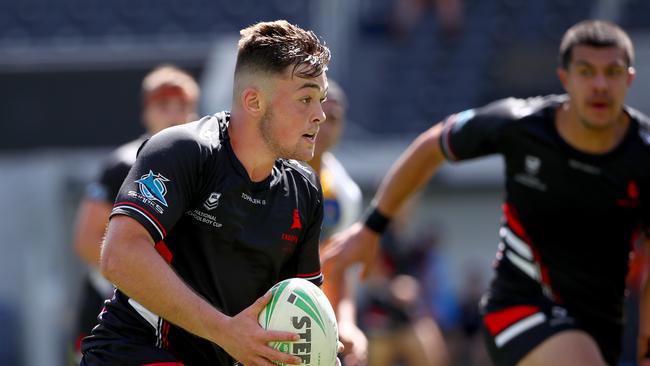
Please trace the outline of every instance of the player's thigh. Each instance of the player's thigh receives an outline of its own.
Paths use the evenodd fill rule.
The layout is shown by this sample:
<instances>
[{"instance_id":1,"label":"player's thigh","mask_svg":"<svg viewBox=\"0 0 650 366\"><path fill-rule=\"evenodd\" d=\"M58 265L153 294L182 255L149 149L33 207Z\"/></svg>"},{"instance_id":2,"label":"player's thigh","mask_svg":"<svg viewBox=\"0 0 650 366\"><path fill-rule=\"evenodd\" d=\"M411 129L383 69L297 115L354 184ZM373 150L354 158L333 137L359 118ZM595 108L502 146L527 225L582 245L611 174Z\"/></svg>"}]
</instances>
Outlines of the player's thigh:
<instances>
[{"instance_id":1,"label":"player's thigh","mask_svg":"<svg viewBox=\"0 0 650 366\"><path fill-rule=\"evenodd\" d=\"M516 366L545 366L549 365L558 366L605 366L607 365L594 339L585 332L578 330L567 330L558 333L550 337L538 345L523 358Z\"/></svg>"},{"instance_id":2,"label":"player's thigh","mask_svg":"<svg viewBox=\"0 0 650 366\"><path fill-rule=\"evenodd\" d=\"M376 366L392 366L397 353L398 346L397 339L390 332L382 335L373 335L368 338L368 359L369 365Z\"/></svg>"},{"instance_id":3,"label":"player's thigh","mask_svg":"<svg viewBox=\"0 0 650 366\"><path fill-rule=\"evenodd\" d=\"M427 344L424 337L422 335L417 329L415 323L401 332L399 337L401 358L407 360L407 365L412 366L422 365L441 366L446 364L444 357L440 358L441 357L436 358L432 351L431 347L440 349L440 344ZM431 337L427 340L433 340Z\"/></svg>"}]
</instances>

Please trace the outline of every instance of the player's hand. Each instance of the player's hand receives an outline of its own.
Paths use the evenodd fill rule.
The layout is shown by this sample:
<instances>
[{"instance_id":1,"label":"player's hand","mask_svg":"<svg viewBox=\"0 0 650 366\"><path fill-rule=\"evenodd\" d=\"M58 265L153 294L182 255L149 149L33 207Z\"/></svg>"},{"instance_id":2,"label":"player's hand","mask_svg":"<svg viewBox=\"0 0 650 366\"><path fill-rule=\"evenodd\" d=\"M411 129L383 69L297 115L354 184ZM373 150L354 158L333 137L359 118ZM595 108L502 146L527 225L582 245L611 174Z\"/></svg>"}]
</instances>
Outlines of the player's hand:
<instances>
[{"instance_id":1,"label":"player's hand","mask_svg":"<svg viewBox=\"0 0 650 366\"><path fill-rule=\"evenodd\" d=\"M338 324L339 332L339 337L345 348L343 355L346 366L352 366L365 365L367 357L368 340L362 331L354 323L345 321Z\"/></svg>"},{"instance_id":2,"label":"player's hand","mask_svg":"<svg viewBox=\"0 0 650 366\"><path fill-rule=\"evenodd\" d=\"M337 354L344 352L345 348L343 344L339 341L337 341ZM341 366L341 362L337 355L336 359L336 363L335 366Z\"/></svg>"},{"instance_id":3,"label":"player's hand","mask_svg":"<svg viewBox=\"0 0 650 366\"><path fill-rule=\"evenodd\" d=\"M352 264L360 262L362 266L361 278L366 278L369 273L376 258L379 245L380 236L376 233L365 227L362 223L358 222L349 228L332 236L327 246L323 249L322 256L322 261L324 266L331 265L336 272L342 272Z\"/></svg>"},{"instance_id":4,"label":"player's hand","mask_svg":"<svg viewBox=\"0 0 650 366\"><path fill-rule=\"evenodd\" d=\"M291 332L271 331L263 329L258 322L258 318L259 314L271 298L271 293L267 292L250 306L229 320L227 327L228 331L221 335L221 341L219 345L234 358L244 365L249 366L275 366L274 361L282 363L299 365L302 361L299 357L284 353L269 346L268 343L274 341L295 341L299 340L299 335Z\"/></svg>"},{"instance_id":5,"label":"player's hand","mask_svg":"<svg viewBox=\"0 0 650 366\"><path fill-rule=\"evenodd\" d=\"M650 366L650 336L644 336L640 334L638 337L637 349L638 353L638 366Z\"/></svg>"}]
</instances>

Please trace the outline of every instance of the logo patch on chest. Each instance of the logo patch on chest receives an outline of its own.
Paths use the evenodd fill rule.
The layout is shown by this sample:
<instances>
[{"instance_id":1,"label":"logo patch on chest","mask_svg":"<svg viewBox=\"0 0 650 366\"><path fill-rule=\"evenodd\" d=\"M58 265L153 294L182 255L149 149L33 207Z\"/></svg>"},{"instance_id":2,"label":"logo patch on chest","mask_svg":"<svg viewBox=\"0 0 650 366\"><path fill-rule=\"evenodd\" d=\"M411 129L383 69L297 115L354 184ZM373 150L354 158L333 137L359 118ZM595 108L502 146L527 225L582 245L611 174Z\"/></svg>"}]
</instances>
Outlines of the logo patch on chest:
<instances>
[{"instance_id":1,"label":"logo patch on chest","mask_svg":"<svg viewBox=\"0 0 650 366\"><path fill-rule=\"evenodd\" d=\"M514 175L514 180L521 184L533 189L541 191L546 191L547 187L545 183L541 181L538 175L540 171L542 166L542 162L540 158L535 156L530 155L526 155L524 162L524 173L519 173Z\"/></svg>"},{"instance_id":2,"label":"logo patch on chest","mask_svg":"<svg viewBox=\"0 0 650 366\"><path fill-rule=\"evenodd\" d=\"M210 211L218 207L219 201L220 196L221 198L221 193L213 192L209 196L204 203L204 207L209 211Z\"/></svg>"}]
</instances>

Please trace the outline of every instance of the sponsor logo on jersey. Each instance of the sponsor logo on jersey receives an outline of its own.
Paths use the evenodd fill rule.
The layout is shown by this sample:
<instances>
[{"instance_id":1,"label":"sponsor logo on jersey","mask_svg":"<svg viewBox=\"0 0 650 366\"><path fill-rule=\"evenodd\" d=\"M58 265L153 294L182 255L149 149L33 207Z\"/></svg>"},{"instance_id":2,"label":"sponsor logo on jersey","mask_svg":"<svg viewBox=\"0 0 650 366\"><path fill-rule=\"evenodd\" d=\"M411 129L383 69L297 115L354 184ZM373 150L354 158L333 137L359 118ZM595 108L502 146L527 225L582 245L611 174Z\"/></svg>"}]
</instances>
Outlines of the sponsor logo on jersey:
<instances>
[{"instance_id":1,"label":"sponsor logo on jersey","mask_svg":"<svg viewBox=\"0 0 650 366\"><path fill-rule=\"evenodd\" d=\"M534 189L541 191L546 191L547 187L545 183L541 181L538 177L538 175L541 169L542 163L541 159L538 157L530 155L526 155L524 159L524 172L522 173L515 174L514 179L519 183Z\"/></svg>"},{"instance_id":2,"label":"sponsor logo on jersey","mask_svg":"<svg viewBox=\"0 0 650 366\"><path fill-rule=\"evenodd\" d=\"M297 229L302 229L302 225L300 221L300 217L299 212L297 208L294 208L292 216L292 222L290 230ZM281 235L281 239L295 245L298 243L299 237L297 234L283 233ZM292 246L285 248L285 250L291 250Z\"/></svg>"},{"instance_id":3,"label":"sponsor logo on jersey","mask_svg":"<svg viewBox=\"0 0 650 366\"><path fill-rule=\"evenodd\" d=\"M299 212L297 208L296 207L293 211L293 221L291 226L290 229L301 229L302 227L300 220L300 217Z\"/></svg>"},{"instance_id":4,"label":"sponsor logo on jersey","mask_svg":"<svg viewBox=\"0 0 650 366\"><path fill-rule=\"evenodd\" d=\"M254 198L247 194L243 192L242 191L241 198L253 204L258 205L266 205L266 201L267 200L263 199Z\"/></svg>"},{"instance_id":5,"label":"sponsor logo on jersey","mask_svg":"<svg viewBox=\"0 0 650 366\"><path fill-rule=\"evenodd\" d=\"M164 206L168 208L167 200L166 202L165 195L167 194L167 190L166 186L164 182L171 181L159 173L155 174L150 170L148 174L144 175L139 179L135 181L139 186L140 193L149 200L158 202Z\"/></svg>"},{"instance_id":6,"label":"sponsor logo on jersey","mask_svg":"<svg viewBox=\"0 0 650 366\"><path fill-rule=\"evenodd\" d=\"M639 198L639 190L636 182L632 180L628 182L626 193L627 196L625 198L617 199L617 205L621 207L630 208L638 207L640 203Z\"/></svg>"},{"instance_id":7,"label":"sponsor logo on jersey","mask_svg":"<svg viewBox=\"0 0 650 366\"><path fill-rule=\"evenodd\" d=\"M590 174L597 175L601 173L601 169L595 166L578 161L574 159L570 159L569 162L569 166L574 169L583 171Z\"/></svg>"},{"instance_id":8,"label":"sponsor logo on jersey","mask_svg":"<svg viewBox=\"0 0 650 366\"><path fill-rule=\"evenodd\" d=\"M539 171L541 165L541 161L538 157L527 155L525 158L525 169L528 174L532 175L536 175Z\"/></svg>"},{"instance_id":9,"label":"sponsor logo on jersey","mask_svg":"<svg viewBox=\"0 0 650 366\"><path fill-rule=\"evenodd\" d=\"M548 324L552 327L565 324L573 324L575 320L571 317L566 309L562 307L558 306L553 306L551 310L551 318Z\"/></svg>"},{"instance_id":10,"label":"sponsor logo on jersey","mask_svg":"<svg viewBox=\"0 0 650 366\"><path fill-rule=\"evenodd\" d=\"M209 211L214 209L218 206L221 193L213 192L209 196L204 203L204 207Z\"/></svg>"}]
</instances>

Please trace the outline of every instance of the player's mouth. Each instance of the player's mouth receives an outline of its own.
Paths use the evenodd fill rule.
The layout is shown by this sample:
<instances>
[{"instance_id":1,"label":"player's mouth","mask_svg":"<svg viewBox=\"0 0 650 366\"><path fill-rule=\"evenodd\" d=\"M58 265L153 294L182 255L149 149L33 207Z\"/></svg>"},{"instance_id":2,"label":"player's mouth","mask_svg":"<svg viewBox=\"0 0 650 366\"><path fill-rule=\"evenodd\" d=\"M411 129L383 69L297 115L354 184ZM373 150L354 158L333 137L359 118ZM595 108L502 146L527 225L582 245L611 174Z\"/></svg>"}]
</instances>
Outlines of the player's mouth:
<instances>
[{"instance_id":1,"label":"player's mouth","mask_svg":"<svg viewBox=\"0 0 650 366\"><path fill-rule=\"evenodd\" d=\"M312 132L304 134L301 136L305 139L310 143L315 143L317 134L317 131L313 132Z\"/></svg>"},{"instance_id":2,"label":"player's mouth","mask_svg":"<svg viewBox=\"0 0 650 366\"><path fill-rule=\"evenodd\" d=\"M611 104L612 103L608 100L604 99L592 99L587 102L589 107L595 110L599 111L603 111L609 108Z\"/></svg>"}]
</instances>

